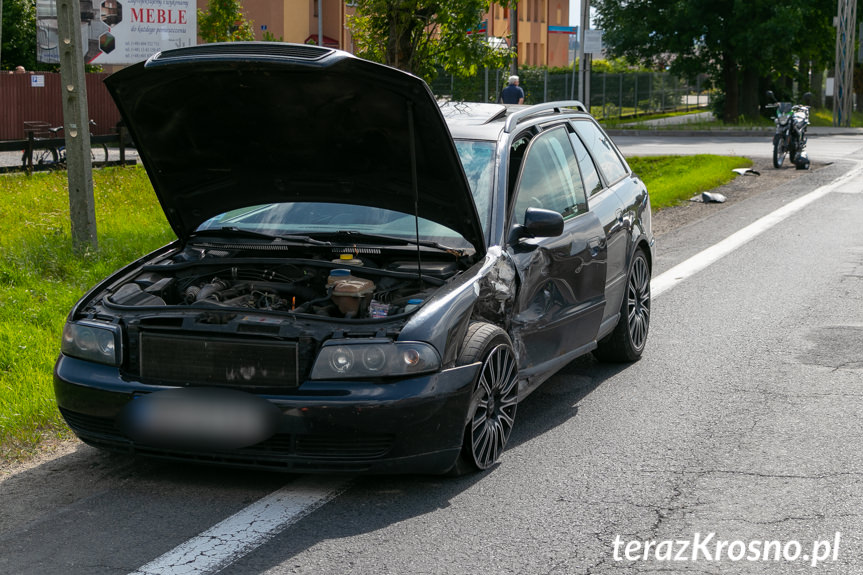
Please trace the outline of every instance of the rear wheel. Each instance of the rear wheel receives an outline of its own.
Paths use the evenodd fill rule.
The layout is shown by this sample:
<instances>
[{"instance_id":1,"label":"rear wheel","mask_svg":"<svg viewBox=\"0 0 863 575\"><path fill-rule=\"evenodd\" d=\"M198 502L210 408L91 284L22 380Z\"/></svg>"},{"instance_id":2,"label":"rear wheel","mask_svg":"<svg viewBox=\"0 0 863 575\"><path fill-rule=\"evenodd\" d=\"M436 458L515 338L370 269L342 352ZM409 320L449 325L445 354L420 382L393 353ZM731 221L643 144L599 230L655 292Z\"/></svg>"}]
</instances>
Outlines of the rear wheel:
<instances>
[{"instance_id":1,"label":"rear wheel","mask_svg":"<svg viewBox=\"0 0 863 575\"><path fill-rule=\"evenodd\" d=\"M465 428L462 449L450 475L459 475L489 468L497 462L505 447L514 423L517 405L517 363L511 342L506 332L494 325L478 322L469 326L463 349L458 360L459 365L467 365L481 360L482 364L470 403L468 423Z\"/></svg>"},{"instance_id":2,"label":"rear wheel","mask_svg":"<svg viewBox=\"0 0 863 575\"><path fill-rule=\"evenodd\" d=\"M646 344L649 328L651 305L651 294L650 290L651 270L644 251L639 248L634 254L627 279L625 295L621 304L620 317L614 331L599 342L594 354L599 360L620 363L637 361L640 357Z\"/></svg>"},{"instance_id":3,"label":"rear wheel","mask_svg":"<svg viewBox=\"0 0 863 575\"><path fill-rule=\"evenodd\" d=\"M786 152L782 136L781 134L775 134L773 141L773 162L774 168L781 168L784 162L785 152Z\"/></svg>"}]
</instances>

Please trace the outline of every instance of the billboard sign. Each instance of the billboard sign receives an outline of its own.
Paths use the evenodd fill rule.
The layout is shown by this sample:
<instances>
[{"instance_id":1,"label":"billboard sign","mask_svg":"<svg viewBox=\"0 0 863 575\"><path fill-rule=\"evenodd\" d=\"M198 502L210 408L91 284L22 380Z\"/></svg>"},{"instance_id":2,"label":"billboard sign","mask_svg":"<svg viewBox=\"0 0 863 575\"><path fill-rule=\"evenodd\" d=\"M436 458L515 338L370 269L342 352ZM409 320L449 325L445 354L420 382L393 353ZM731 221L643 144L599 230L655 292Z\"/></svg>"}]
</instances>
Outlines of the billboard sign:
<instances>
[{"instance_id":1,"label":"billboard sign","mask_svg":"<svg viewBox=\"0 0 863 575\"><path fill-rule=\"evenodd\" d=\"M86 64L132 64L146 59L157 52L196 44L197 30L196 0L80 0L81 10L82 51ZM56 0L37 0L37 60L44 63L59 63L57 13Z\"/></svg>"}]
</instances>

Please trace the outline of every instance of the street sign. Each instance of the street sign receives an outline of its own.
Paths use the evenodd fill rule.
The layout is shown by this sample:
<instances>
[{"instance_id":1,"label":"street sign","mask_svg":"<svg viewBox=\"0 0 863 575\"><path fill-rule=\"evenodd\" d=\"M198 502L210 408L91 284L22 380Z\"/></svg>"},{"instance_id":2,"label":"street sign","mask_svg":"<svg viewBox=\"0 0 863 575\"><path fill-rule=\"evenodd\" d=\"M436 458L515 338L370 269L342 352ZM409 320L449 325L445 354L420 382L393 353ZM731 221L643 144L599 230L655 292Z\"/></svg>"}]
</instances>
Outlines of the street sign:
<instances>
[{"instance_id":1,"label":"street sign","mask_svg":"<svg viewBox=\"0 0 863 575\"><path fill-rule=\"evenodd\" d=\"M470 28L467 32L468 35L475 34L486 34L488 27L488 20L483 20L485 21L480 22L476 30Z\"/></svg>"},{"instance_id":2,"label":"street sign","mask_svg":"<svg viewBox=\"0 0 863 575\"><path fill-rule=\"evenodd\" d=\"M602 40L603 34L603 30L597 30L585 29L584 40L585 44L584 49L584 53L599 54L603 51L603 44Z\"/></svg>"}]
</instances>

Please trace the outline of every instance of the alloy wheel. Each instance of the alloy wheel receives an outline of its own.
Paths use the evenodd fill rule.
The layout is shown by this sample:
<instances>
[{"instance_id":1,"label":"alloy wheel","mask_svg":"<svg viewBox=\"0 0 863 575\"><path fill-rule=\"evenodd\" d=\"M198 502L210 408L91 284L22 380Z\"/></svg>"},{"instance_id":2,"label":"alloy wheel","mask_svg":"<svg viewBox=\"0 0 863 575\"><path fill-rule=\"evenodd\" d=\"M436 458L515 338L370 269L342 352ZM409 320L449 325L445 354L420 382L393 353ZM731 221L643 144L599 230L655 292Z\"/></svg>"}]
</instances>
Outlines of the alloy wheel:
<instances>
[{"instance_id":1,"label":"alloy wheel","mask_svg":"<svg viewBox=\"0 0 863 575\"><path fill-rule=\"evenodd\" d=\"M503 451L513 426L517 404L517 369L513 352L508 345L500 344L491 351L483 364L476 390L476 407L469 429L471 436L471 452L474 462L479 469L487 469L497 461Z\"/></svg>"},{"instance_id":2,"label":"alloy wheel","mask_svg":"<svg viewBox=\"0 0 863 575\"><path fill-rule=\"evenodd\" d=\"M640 256L634 261L627 288L627 312L630 338L633 346L639 352L645 345L649 328L650 312L650 271L646 259Z\"/></svg>"}]
</instances>

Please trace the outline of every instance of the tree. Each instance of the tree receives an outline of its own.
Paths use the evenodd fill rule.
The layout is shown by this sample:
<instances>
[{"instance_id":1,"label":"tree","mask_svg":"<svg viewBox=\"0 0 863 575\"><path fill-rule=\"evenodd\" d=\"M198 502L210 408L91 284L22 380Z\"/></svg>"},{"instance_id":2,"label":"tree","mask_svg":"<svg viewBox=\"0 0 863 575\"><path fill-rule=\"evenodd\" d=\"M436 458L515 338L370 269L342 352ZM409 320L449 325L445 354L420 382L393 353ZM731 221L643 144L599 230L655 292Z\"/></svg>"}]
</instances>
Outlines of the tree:
<instances>
[{"instance_id":1,"label":"tree","mask_svg":"<svg viewBox=\"0 0 863 575\"><path fill-rule=\"evenodd\" d=\"M593 0L598 13L597 26L605 30L604 40L611 53L637 62L667 65L673 73L690 77L706 71L724 92L723 120L732 123L737 122L740 113L739 102L743 102L743 112L747 115L757 114L761 84L797 73L797 62L812 51L823 52L819 47L830 40L831 28L814 24L830 20L828 7L832 0L786 0L780 4L765 0L642 0Z\"/></svg>"},{"instance_id":2,"label":"tree","mask_svg":"<svg viewBox=\"0 0 863 575\"><path fill-rule=\"evenodd\" d=\"M2 57L0 68L5 69L13 69L19 65L23 66L28 70L36 69L36 0L2 0L2 32L0 36L2 43L0 47L0 57Z\"/></svg>"},{"instance_id":3,"label":"tree","mask_svg":"<svg viewBox=\"0 0 863 575\"><path fill-rule=\"evenodd\" d=\"M210 0L206 11L197 10L198 26L198 32L205 43L240 41L251 41L255 39L254 34L253 23L245 18L239 0Z\"/></svg>"},{"instance_id":4,"label":"tree","mask_svg":"<svg viewBox=\"0 0 863 575\"><path fill-rule=\"evenodd\" d=\"M355 42L357 56L383 63L417 75L429 81L436 76L436 67L440 66L450 73L461 76L473 75L482 66L499 68L507 64L511 56L510 50L496 48L486 41L486 35L468 33L478 28L482 15L490 8L491 0L357 0L356 14L349 22ZM505 0L506 5L514 6L518 0Z\"/></svg>"}]
</instances>

